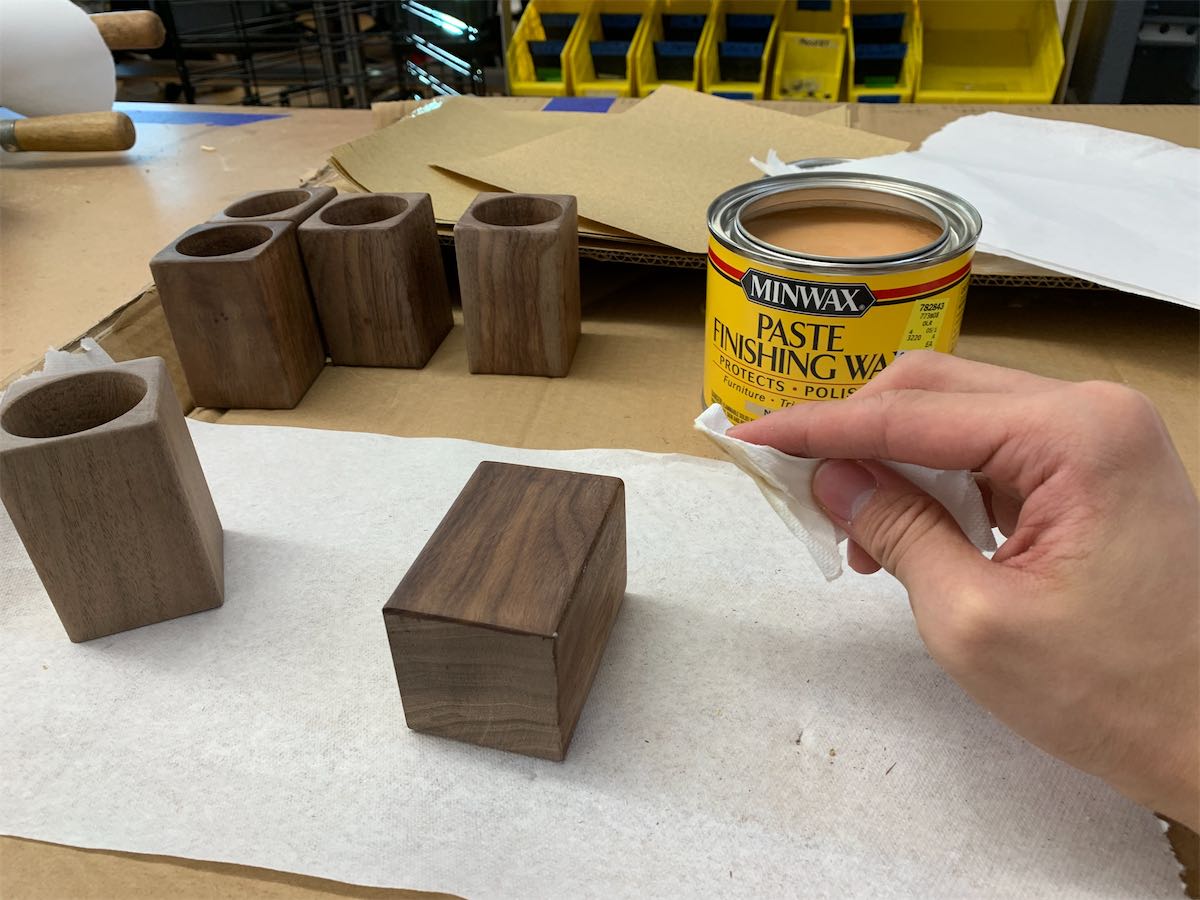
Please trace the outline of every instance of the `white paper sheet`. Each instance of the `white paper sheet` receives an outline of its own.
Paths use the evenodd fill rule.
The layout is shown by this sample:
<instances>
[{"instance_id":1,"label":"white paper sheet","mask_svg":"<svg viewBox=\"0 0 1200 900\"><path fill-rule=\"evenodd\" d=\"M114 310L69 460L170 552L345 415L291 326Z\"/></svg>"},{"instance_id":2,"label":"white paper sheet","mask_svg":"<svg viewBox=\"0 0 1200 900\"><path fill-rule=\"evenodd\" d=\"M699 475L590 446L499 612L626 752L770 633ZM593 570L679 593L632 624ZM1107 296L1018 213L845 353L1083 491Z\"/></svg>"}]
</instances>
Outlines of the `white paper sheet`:
<instances>
[{"instance_id":1,"label":"white paper sheet","mask_svg":"<svg viewBox=\"0 0 1200 900\"><path fill-rule=\"evenodd\" d=\"M824 167L821 172L852 171L886 175L934 185L960 195L979 208L984 224L978 250L1014 258L1121 290L1200 308L1200 151L1155 138L1096 126L990 112L956 119L925 140L917 151Z\"/></svg>"},{"instance_id":2,"label":"white paper sheet","mask_svg":"<svg viewBox=\"0 0 1200 900\"><path fill-rule=\"evenodd\" d=\"M979 709L926 657L900 587L883 574L824 583L745 476L729 463L628 451L523 451L464 442L190 423L226 531L227 599L223 608L81 644L68 642L5 515L0 517L0 832L68 844L236 862L367 884L451 891L472 897L663 896L1180 897L1177 866L1153 815L1024 743ZM627 485L629 590L566 761L556 764L419 735L405 729L380 608L474 468L484 458L619 475Z\"/></svg>"}]
</instances>

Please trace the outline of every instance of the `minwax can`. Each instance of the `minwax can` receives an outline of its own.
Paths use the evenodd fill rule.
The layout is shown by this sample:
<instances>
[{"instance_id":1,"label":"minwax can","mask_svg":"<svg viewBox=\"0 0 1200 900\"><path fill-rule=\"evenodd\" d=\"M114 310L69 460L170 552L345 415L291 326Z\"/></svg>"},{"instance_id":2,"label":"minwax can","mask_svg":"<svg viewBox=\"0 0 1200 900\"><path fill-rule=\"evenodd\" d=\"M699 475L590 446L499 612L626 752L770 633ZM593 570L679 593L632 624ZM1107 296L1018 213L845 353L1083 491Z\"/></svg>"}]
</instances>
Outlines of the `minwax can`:
<instances>
[{"instance_id":1,"label":"minwax can","mask_svg":"<svg viewBox=\"0 0 1200 900\"><path fill-rule=\"evenodd\" d=\"M765 178L730 189L710 205L704 393L704 405L719 403L735 425L801 402L847 398L909 349L953 350L959 334L973 253L982 225L980 215L966 200L934 187L884 176L813 171ZM822 216L831 223L822 237Z\"/></svg>"}]
</instances>

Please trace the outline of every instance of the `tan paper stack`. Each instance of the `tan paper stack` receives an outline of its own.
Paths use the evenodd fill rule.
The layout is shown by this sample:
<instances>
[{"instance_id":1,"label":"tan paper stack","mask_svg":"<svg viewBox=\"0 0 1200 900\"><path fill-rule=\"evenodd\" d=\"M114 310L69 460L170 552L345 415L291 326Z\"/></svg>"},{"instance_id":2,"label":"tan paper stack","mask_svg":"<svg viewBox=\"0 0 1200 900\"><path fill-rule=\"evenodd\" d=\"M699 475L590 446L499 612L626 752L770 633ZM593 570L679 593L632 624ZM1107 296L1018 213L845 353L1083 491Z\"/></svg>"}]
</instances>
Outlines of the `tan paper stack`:
<instances>
[{"instance_id":1,"label":"tan paper stack","mask_svg":"<svg viewBox=\"0 0 1200 900\"><path fill-rule=\"evenodd\" d=\"M697 254L705 251L705 213L711 200L725 189L757 177L748 159L773 146L789 159L823 156L861 158L906 150L907 143L853 129L826 119L845 119L839 109L805 117L667 87L618 114L502 110L481 101L464 98L422 107L419 113L334 150L331 162L353 183L369 191L429 191L439 223L453 223L480 189L575 194L579 200L581 237L658 251Z\"/></svg>"}]
</instances>

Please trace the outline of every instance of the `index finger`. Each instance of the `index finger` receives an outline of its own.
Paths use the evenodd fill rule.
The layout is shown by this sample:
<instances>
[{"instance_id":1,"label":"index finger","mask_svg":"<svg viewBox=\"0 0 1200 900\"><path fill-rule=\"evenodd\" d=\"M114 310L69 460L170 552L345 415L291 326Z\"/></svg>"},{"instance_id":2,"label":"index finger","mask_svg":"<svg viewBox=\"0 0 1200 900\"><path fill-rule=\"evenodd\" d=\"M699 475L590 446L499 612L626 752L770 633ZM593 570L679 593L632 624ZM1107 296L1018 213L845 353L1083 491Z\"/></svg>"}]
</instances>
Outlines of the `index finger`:
<instances>
[{"instance_id":1,"label":"index finger","mask_svg":"<svg viewBox=\"0 0 1200 900\"><path fill-rule=\"evenodd\" d=\"M875 459L911 463L935 468L981 470L1013 436L1017 427L1029 417L1029 397L1018 394L953 394L911 389L871 394L846 400L799 404L731 429L728 435L747 442L772 446L791 455L814 458Z\"/></svg>"},{"instance_id":2,"label":"index finger","mask_svg":"<svg viewBox=\"0 0 1200 900\"><path fill-rule=\"evenodd\" d=\"M959 393L1031 393L1062 387L1065 382L1019 370L979 362L936 351L921 350L907 352L900 356L855 393L853 397L862 397L881 392L913 388L934 391L943 391Z\"/></svg>"}]
</instances>

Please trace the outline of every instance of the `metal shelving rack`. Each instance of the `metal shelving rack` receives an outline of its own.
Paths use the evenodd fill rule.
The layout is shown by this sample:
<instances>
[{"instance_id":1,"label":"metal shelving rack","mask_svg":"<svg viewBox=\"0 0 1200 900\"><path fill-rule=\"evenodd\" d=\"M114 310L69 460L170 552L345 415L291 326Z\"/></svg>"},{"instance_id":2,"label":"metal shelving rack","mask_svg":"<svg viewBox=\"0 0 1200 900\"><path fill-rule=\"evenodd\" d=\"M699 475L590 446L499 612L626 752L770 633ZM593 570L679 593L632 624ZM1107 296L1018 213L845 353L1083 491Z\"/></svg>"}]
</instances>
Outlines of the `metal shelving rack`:
<instances>
[{"instance_id":1,"label":"metal shelving rack","mask_svg":"<svg viewBox=\"0 0 1200 900\"><path fill-rule=\"evenodd\" d=\"M494 70L501 58L501 26L496 3L487 0L443 3L408 0L149 0L145 2L118 2L103 4L113 9L151 8L161 16L168 33L164 47L148 58L143 54L119 60L118 77L171 81L170 92L190 104L214 96L245 105L295 105L364 108L379 100L486 92L485 71Z\"/></svg>"}]
</instances>

